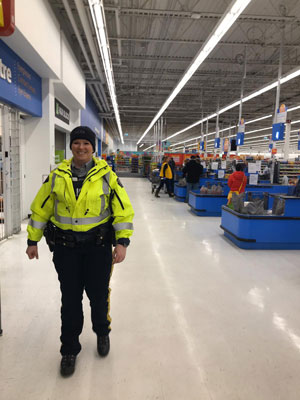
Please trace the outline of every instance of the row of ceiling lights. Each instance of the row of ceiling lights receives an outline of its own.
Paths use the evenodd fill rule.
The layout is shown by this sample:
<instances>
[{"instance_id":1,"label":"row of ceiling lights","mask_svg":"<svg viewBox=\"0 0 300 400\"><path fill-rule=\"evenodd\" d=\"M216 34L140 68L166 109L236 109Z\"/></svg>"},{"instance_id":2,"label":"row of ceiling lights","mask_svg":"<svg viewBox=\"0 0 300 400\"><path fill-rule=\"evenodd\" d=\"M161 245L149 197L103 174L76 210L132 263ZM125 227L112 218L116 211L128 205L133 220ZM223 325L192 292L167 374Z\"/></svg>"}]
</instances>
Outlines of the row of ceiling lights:
<instances>
[{"instance_id":1,"label":"row of ceiling lights","mask_svg":"<svg viewBox=\"0 0 300 400\"><path fill-rule=\"evenodd\" d=\"M248 121L247 120L244 125L254 123L262 120L267 119L272 117L272 114L268 114L268 115ZM195 137L190 139L187 139L180 142L174 144L170 146L172 148L184 143L202 138L202 136L202 135ZM245 135L248 135L254 133L272 129L272 127L265 127L267 128L262 128L246 132ZM237 125L233 125L233 126L219 130L220 133L229 130L234 129L238 127ZM299 109L300 109L300 105L292 107L286 111L290 112ZM203 137L207 137L216 134L216 131L215 131L203 135ZM143 151L146 151L155 146L157 144L153 144L155 145L150 146ZM300 120L296 120L298 121L294 121L290 124L295 124L300 122ZM214 139L213 139L206 141L209 142L214 141ZM236 135L232 135L228 137L232 137ZM254 137L250 138L247 139L254 139ZM257 136L260 137L262 136Z\"/></svg>"},{"instance_id":2,"label":"row of ceiling lights","mask_svg":"<svg viewBox=\"0 0 300 400\"><path fill-rule=\"evenodd\" d=\"M218 23L201 48L170 95L152 121L137 143L138 145L173 100L194 74L199 67L205 60L224 36L252 0L233 0ZM105 72L108 87L122 143L123 143L123 136L117 101L113 73L110 51L106 26L104 10L103 0L89 0L89 4L96 33L101 56Z\"/></svg>"},{"instance_id":3,"label":"row of ceiling lights","mask_svg":"<svg viewBox=\"0 0 300 400\"><path fill-rule=\"evenodd\" d=\"M138 145L162 114L212 51L252 0L233 0L217 25L191 63L173 91L161 108L137 143ZM119 131L121 142L124 143L122 130L117 101L115 87L110 51L105 19L103 0L89 0L89 4L97 36L98 43L106 77L109 91ZM245 102L278 86L278 81L269 84L243 98L232 103L219 110L218 114L221 114L241 104L241 101ZM218 113L214 113L209 116L166 138L162 141L166 141L208 120L216 117ZM280 79L280 85L300 75L300 69L299 67ZM255 122L262 119L271 117L271 115L247 122ZM145 151L155 146L154 145L145 149ZM224 129L227 130L237 126ZM211 133L206 136L214 134L215 133Z\"/></svg>"}]
</instances>

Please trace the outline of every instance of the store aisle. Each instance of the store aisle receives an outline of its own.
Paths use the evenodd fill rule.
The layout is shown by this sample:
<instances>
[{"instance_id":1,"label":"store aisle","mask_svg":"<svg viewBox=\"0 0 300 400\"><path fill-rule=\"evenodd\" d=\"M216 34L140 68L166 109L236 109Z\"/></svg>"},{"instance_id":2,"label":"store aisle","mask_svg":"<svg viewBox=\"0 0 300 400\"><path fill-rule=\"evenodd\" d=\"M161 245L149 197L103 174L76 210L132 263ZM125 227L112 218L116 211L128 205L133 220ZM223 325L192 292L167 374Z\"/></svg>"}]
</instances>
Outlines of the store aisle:
<instances>
[{"instance_id":1,"label":"store aisle","mask_svg":"<svg viewBox=\"0 0 300 400\"><path fill-rule=\"evenodd\" d=\"M131 198L136 214L134 223L135 231L126 261L115 266L112 282L111 314L112 318L111 353L106 359L100 359L96 352L96 338L91 329L89 306L85 297L85 325L81 340L83 349L79 356L74 376L63 380L59 373L59 316L60 298L58 282L45 242L40 244L40 260L28 261L25 255L25 231L0 245L1 259L2 318L4 334L0 339L0 397L4 400L93 400L97 399L116 400L282 400L298 400L300 391L300 289L299 251L242 251L223 239L219 218L200 218L189 213L187 205L175 201L162 193L160 200L151 196L148 180L123 178L123 182Z\"/></svg>"}]
</instances>

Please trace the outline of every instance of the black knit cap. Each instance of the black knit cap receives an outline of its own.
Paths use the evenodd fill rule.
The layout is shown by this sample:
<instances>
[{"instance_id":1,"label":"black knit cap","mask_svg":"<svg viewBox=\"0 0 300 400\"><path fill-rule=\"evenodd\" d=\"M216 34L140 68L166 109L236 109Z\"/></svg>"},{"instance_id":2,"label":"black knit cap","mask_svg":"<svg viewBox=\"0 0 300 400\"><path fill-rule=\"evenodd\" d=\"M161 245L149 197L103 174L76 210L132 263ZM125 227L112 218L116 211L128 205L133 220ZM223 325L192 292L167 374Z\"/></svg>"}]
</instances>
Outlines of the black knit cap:
<instances>
[{"instance_id":1,"label":"black knit cap","mask_svg":"<svg viewBox=\"0 0 300 400\"><path fill-rule=\"evenodd\" d=\"M71 131L70 138L70 148L71 148L73 141L77 139L81 139L89 141L93 147L93 151L95 152L95 142L96 138L94 133L89 127L85 126L78 126Z\"/></svg>"}]
</instances>

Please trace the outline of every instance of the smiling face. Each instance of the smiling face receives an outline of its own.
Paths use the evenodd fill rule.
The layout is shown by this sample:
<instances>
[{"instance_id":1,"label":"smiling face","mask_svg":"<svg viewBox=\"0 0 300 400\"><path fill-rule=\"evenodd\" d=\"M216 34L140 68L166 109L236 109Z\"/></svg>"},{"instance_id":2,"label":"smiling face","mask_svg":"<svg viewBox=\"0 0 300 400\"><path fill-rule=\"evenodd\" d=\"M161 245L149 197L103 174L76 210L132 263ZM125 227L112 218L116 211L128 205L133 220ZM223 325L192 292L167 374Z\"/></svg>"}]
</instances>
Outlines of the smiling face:
<instances>
[{"instance_id":1,"label":"smiling face","mask_svg":"<svg viewBox=\"0 0 300 400\"><path fill-rule=\"evenodd\" d=\"M73 141L71 146L71 150L73 154L75 166L77 165L80 166L87 163L88 162L92 159L93 151L93 147L91 143L87 140L81 139L77 139Z\"/></svg>"}]
</instances>

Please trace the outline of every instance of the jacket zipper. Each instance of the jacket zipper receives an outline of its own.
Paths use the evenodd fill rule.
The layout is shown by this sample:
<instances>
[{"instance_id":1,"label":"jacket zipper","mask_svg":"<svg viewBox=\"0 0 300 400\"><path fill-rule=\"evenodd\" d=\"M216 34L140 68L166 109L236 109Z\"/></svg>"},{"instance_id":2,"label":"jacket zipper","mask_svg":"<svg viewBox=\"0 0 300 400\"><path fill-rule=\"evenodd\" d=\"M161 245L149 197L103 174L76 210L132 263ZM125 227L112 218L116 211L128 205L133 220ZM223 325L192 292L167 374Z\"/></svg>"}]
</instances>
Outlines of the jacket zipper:
<instances>
[{"instance_id":1,"label":"jacket zipper","mask_svg":"<svg viewBox=\"0 0 300 400\"><path fill-rule=\"evenodd\" d=\"M42 209L44 207L46 202L47 202L50 197L50 195L48 195L48 196L43 202L41 206Z\"/></svg>"},{"instance_id":2,"label":"jacket zipper","mask_svg":"<svg viewBox=\"0 0 300 400\"><path fill-rule=\"evenodd\" d=\"M71 177L72 177L72 173L68 171L57 168L58 171L66 173Z\"/></svg>"},{"instance_id":3,"label":"jacket zipper","mask_svg":"<svg viewBox=\"0 0 300 400\"><path fill-rule=\"evenodd\" d=\"M97 174L104 168L106 167L104 167L100 169L96 172L90 175L88 174L85 179L83 183L83 184L93 176Z\"/></svg>"}]
</instances>

